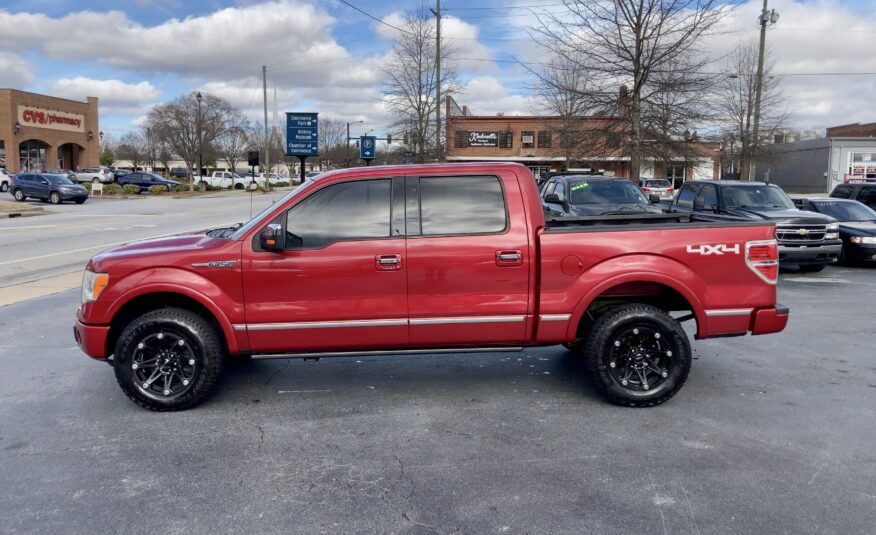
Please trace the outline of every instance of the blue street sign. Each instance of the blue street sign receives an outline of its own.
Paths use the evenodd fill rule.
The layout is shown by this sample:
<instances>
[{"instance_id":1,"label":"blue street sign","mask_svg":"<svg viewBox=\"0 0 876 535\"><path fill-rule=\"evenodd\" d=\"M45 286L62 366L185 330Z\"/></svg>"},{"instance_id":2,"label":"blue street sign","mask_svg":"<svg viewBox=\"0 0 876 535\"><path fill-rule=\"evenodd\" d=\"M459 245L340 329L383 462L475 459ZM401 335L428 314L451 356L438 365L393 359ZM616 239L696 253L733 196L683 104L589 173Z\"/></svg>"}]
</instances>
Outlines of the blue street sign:
<instances>
[{"instance_id":1,"label":"blue street sign","mask_svg":"<svg viewBox=\"0 0 876 535\"><path fill-rule=\"evenodd\" d=\"M371 160L375 159L376 155L376 136L360 136L360 158L364 160Z\"/></svg>"},{"instance_id":2,"label":"blue street sign","mask_svg":"<svg viewBox=\"0 0 876 535\"><path fill-rule=\"evenodd\" d=\"M286 152L287 156L318 156L318 113L303 113L287 112L287 129Z\"/></svg>"}]
</instances>

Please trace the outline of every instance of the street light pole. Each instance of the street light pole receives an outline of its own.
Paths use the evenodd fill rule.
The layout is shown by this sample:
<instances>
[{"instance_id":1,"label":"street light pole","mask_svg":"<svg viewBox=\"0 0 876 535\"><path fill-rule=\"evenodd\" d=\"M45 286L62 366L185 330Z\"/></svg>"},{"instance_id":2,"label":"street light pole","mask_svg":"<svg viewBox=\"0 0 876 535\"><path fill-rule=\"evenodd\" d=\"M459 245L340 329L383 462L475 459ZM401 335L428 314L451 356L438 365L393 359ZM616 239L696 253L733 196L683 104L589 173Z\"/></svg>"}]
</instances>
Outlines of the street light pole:
<instances>
[{"instance_id":1,"label":"street light pole","mask_svg":"<svg viewBox=\"0 0 876 535\"><path fill-rule=\"evenodd\" d=\"M769 23L775 24L779 16L775 10L768 10L768 0L763 0L763 9L758 21L761 25L760 32L758 66L756 82L756 87L753 131L753 135L750 141L751 151L751 158L747 180L751 181L756 178L756 168L757 148L759 144L759 129L761 101L763 78L763 69L765 50L765 42L766 28Z\"/></svg>"},{"instance_id":2,"label":"street light pole","mask_svg":"<svg viewBox=\"0 0 876 535\"><path fill-rule=\"evenodd\" d=\"M350 124L360 124L365 122L363 119L358 121L348 122L346 124L346 152L345 150L346 163L349 168L351 160L350 153L350 139L351 141L350 132Z\"/></svg>"},{"instance_id":3,"label":"street light pole","mask_svg":"<svg viewBox=\"0 0 876 535\"><path fill-rule=\"evenodd\" d=\"M198 91L196 95L197 105L197 118L198 140L198 176L201 176L203 166L202 161L202 129L201 108L202 94ZM194 173L192 179L189 190L194 191ZM203 177L201 177L201 181L203 181Z\"/></svg>"}]
</instances>

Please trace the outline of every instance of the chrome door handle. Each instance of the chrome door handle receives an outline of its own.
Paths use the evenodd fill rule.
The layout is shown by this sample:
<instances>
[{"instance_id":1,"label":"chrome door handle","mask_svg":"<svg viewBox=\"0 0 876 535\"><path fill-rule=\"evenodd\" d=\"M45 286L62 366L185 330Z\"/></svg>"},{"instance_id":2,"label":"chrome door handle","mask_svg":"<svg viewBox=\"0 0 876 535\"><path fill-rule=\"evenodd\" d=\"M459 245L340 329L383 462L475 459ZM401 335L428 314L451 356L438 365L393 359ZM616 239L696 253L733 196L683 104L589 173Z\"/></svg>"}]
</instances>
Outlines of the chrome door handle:
<instances>
[{"instance_id":1,"label":"chrome door handle","mask_svg":"<svg viewBox=\"0 0 876 535\"><path fill-rule=\"evenodd\" d=\"M518 261L522 259L522 253L518 252L498 253L496 256L497 260L509 262L512 261Z\"/></svg>"},{"instance_id":2,"label":"chrome door handle","mask_svg":"<svg viewBox=\"0 0 876 535\"><path fill-rule=\"evenodd\" d=\"M401 259L397 257L383 257L377 259L377 263L381 265L390 265L399 264L401 261Z\"/></svg>"}]
</instances>

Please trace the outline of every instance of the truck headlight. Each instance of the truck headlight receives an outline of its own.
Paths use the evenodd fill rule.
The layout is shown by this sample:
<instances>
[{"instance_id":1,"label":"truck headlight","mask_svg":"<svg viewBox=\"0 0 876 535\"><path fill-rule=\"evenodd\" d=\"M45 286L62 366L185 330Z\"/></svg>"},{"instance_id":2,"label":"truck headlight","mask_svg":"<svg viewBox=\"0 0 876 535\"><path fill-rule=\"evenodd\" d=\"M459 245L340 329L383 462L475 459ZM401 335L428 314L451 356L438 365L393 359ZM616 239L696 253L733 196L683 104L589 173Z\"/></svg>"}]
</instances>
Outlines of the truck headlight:
<instances>
[{"instance_id":1,"label":"truck headlight","mask_svg":"<svg viewBox=\"0 0 876 535\"><path fill-rule=\"evenodd\" d=\"M105 273L95 273L88 270L84 270L81 294L81 302L84 303L90 301L96 300L103 291L108 286L109 276Z\"/></svg>"},{"instance_id":2,"label":"truck headlight","mask_svg":"<svg viewBox=\"0 0 876 535\"><path fill-rule=\"evenodd\" d=\"M825 239L831 240L834 239L839 239L839 233L837 232L827 232L825 235Z\"/></svg>"},{"instance_id":3,"label":"truck headlight","mask_svg":"<svg viewBox=\"0 0 876 535\"><path fill-rule=\"evenodd\" d=\"M872 245L876 244L876 237L866 237L852 236L850 238L850 242L856 244L865 244Z\"/></svg>"},{"instance_id":4,"label":"truck headlight","mask_svg":"<svg viewBox=\"0 0 876 535\"><path fill-rule=\"evenodd\" d=\"M830 223L832 224L828 224L826 228L827 231L838 231L839 229L839 223Z\"/></svg>"}]
</instances>

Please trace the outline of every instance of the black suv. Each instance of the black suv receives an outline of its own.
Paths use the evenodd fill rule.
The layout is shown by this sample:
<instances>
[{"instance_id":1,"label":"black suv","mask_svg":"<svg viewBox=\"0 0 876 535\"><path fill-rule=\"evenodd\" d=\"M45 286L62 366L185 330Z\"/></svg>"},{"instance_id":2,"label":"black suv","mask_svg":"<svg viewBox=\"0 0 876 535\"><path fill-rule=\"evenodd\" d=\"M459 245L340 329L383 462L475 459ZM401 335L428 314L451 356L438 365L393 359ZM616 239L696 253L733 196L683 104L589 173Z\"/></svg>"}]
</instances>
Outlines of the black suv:
<instances>
[{"instance_id":1,"label":"black suv","mask_svg":"<svg viewBox=\"0 0 876 535\"><path fill-rule=\"evenodd\" d=\"M834 218L818 213L799 210L785 192L777 186L760 182L751 182L721 180L717 181L693 181L684 183L670 206L670 212L691 213L694 220L707 221L772 221L776 223L776 236L779 247L779 259L782 266L797 265L804 271L821 271L827 265L836 262L842 250L842 242L839 238L839 225Z\"/></svg>"},{"instance_id":2,"label":"black suv","mask_svg":"<svg viewBox=\"0 0 876 535\"><path fill-rule=\"evenodd\" d=\"M830 194L830 197L846 199L856 200L876 210L876 183L851 183L845 184L837 185Z\"/></svg>"},{"instance_id":3,"label":"black suv","mask_svg":"<svg viewBox=\"0 0 876 535\"><path fill-rule=\"evenodd\" d=\"M659 202L659 196L655 195L653 199L649 199L633 182L627 179L595 175L553 175L546 181L540 192L545 215L549 217L564 217L663 214L663 209L652 204L652 202Z\"/></svg>"}]
</instances>

